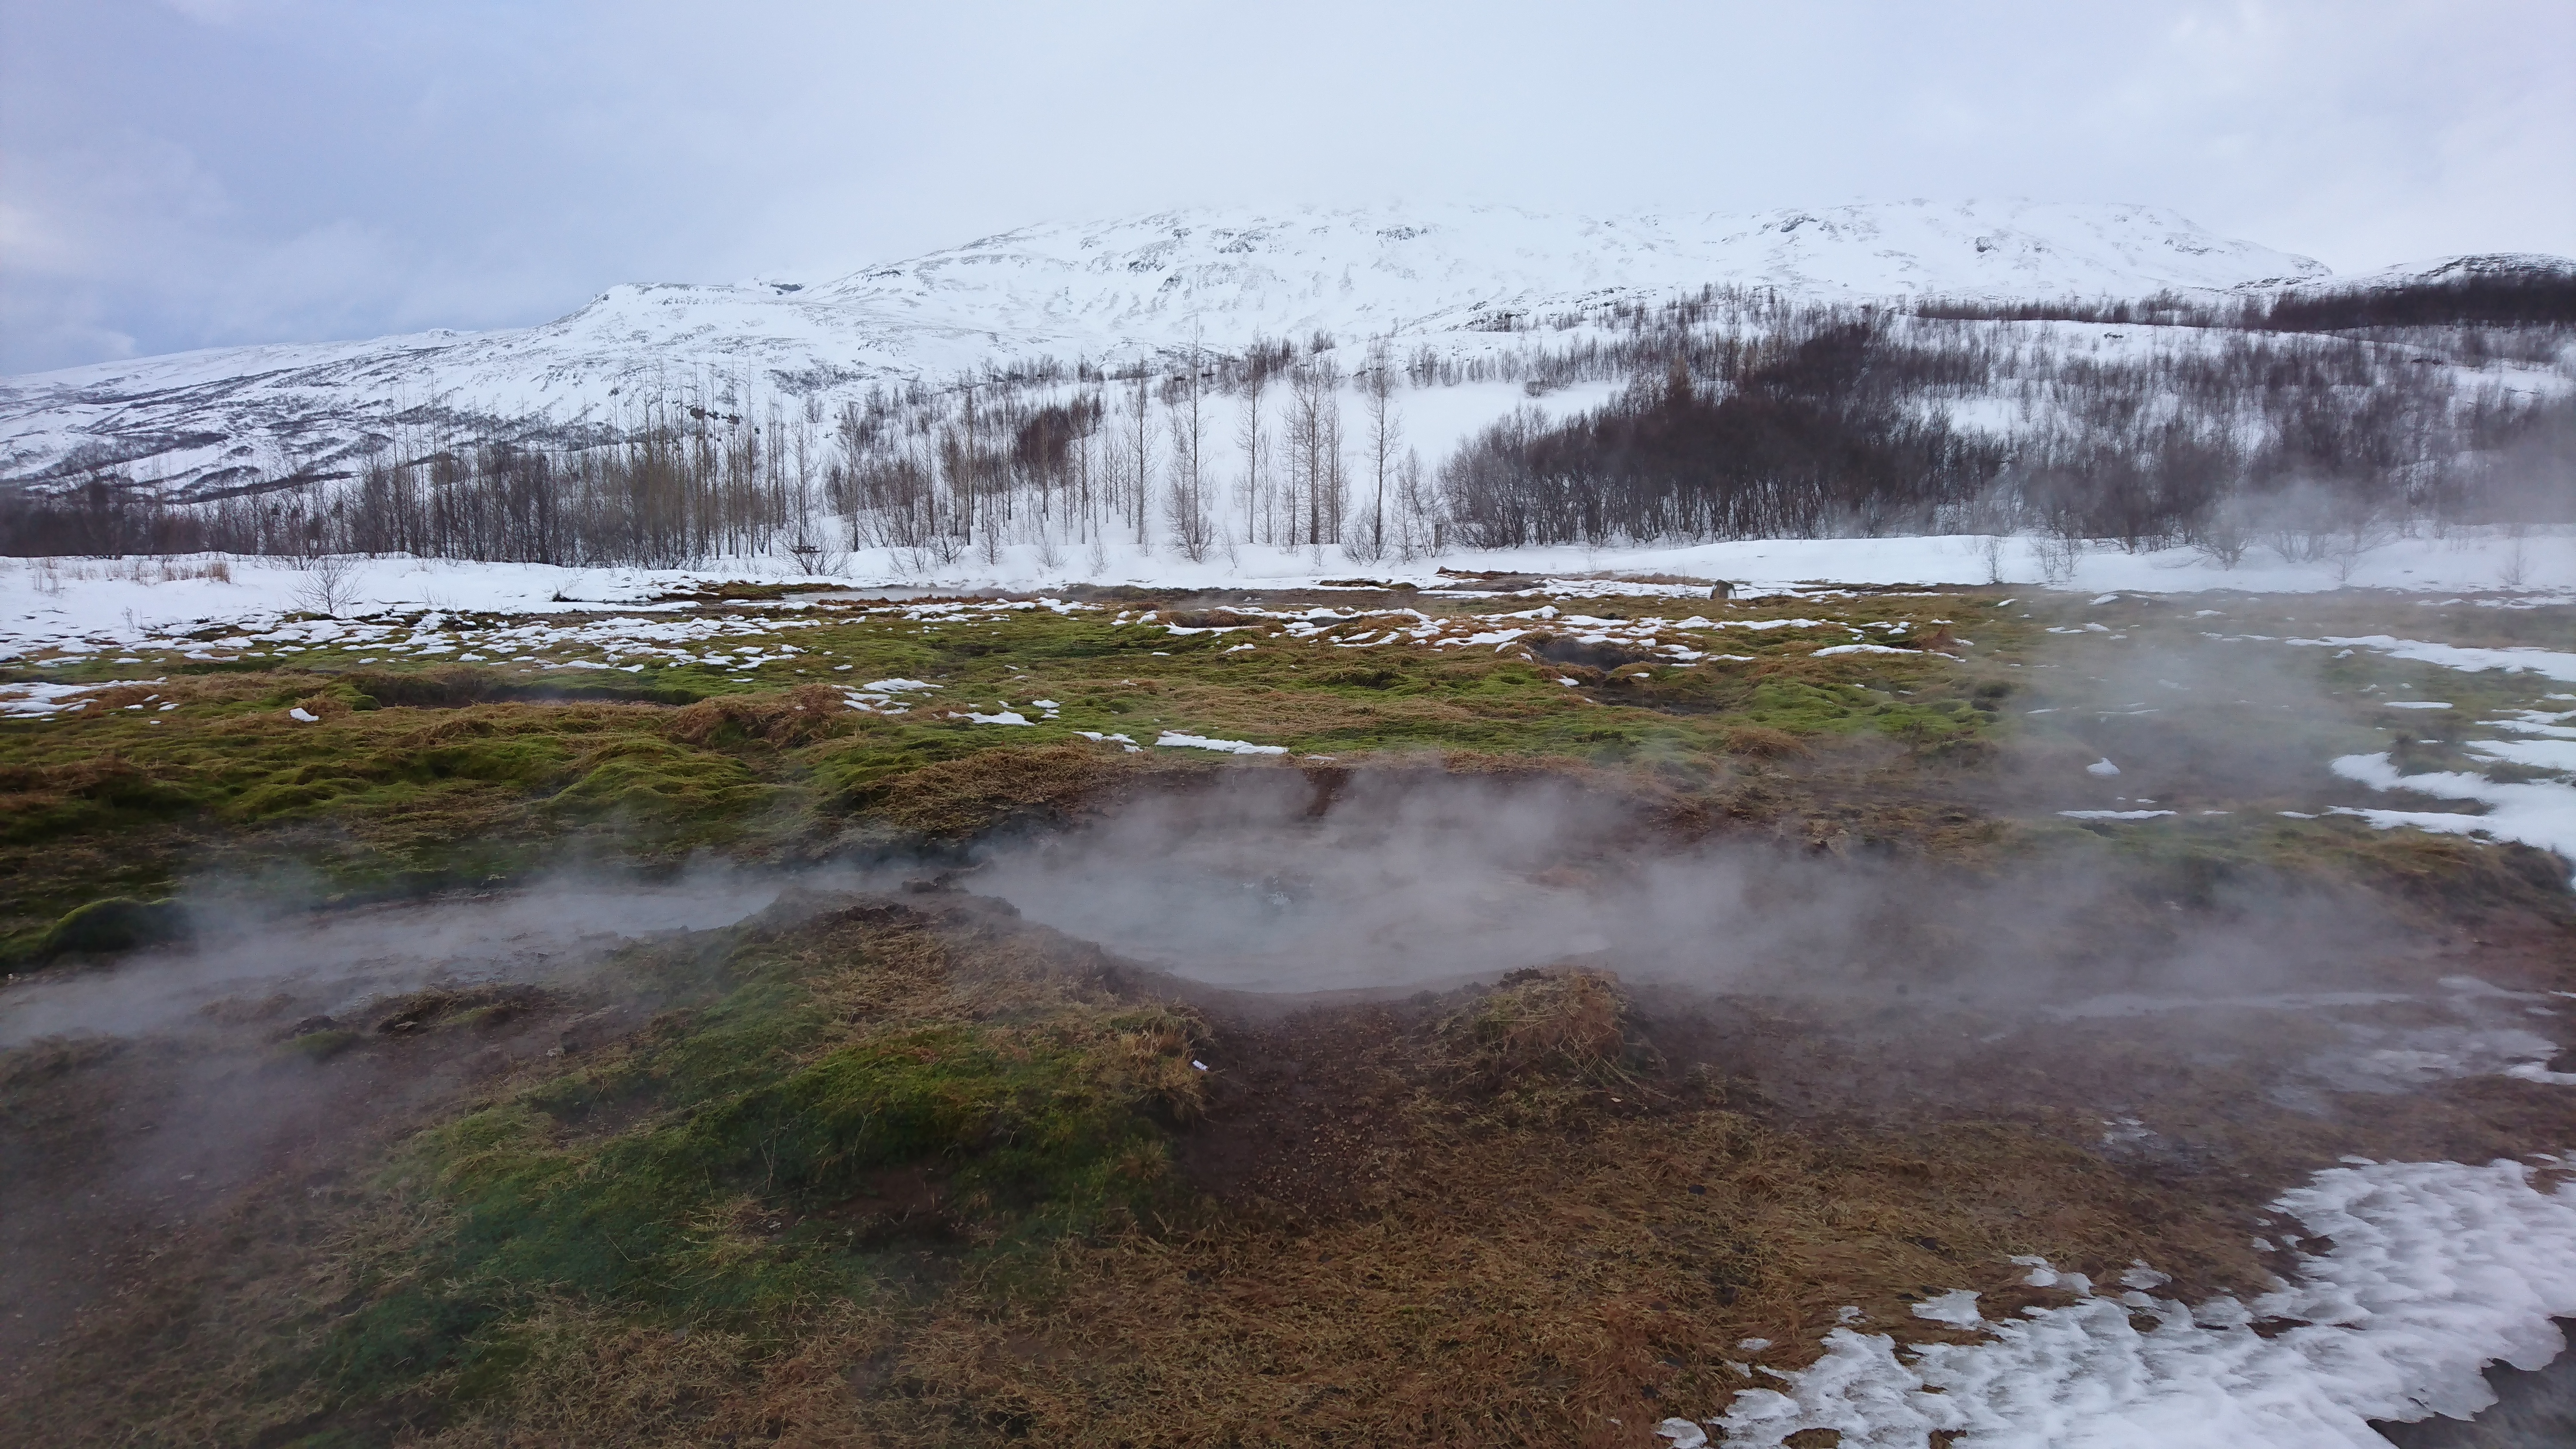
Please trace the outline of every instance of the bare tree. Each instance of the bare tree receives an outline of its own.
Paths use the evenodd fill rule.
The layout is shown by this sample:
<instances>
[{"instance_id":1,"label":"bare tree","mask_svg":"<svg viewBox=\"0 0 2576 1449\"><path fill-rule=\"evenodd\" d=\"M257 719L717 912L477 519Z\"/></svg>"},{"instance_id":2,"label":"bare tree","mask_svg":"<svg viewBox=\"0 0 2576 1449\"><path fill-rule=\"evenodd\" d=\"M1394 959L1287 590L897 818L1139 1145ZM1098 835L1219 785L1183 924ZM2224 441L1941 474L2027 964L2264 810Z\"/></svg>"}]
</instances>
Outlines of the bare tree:
<instances>
[{"instance_id":1,"label":"bare tree","mask_svg":"<svg viewBox=\"0 0 2576 1449\"><path fill-rule=\"evenodd\" d=\"M2530 560L2528 540L2531 529L2528 523L2518 518L2506 525L2505 531L2508 547L2500 566L2500 578L2507 588L2519 590L2527 585L2530 574Z\"/></svg>"},{"instance_id":2,"label":"bare tree","mask_svg":"<svg viewBox=\"0 0 2576 1449\"><path fill-rule=\"evenodd\" d=\"M1098 504L1098 419L1101 413L1098 393L1088 391L1077 394L1076 413L1086 420L1075 436L1068 451L1072 496L1068 511L1079 523L1084 541L1097 544L1099 531Z\"/></svg>"},{"instance_id":3,"label":"bare tree","mask_svg":"<svg viewBox=\"0 0 2576 1449\"><path fill-rule=\"evenodd\" d=\"M1341 400L1341 373L1329 356L1316 365L1321 377L1322 407L1319 432L1319 476L1312 496L1322 501L1322 523L1310 541L1319 551L1322 544L1338 542L1342 537L1348 511L1350 488L1344 442Z\"/></svg>"},{"instance_id":4,"label":"bare tree","mask_svg":"<svg viewBox=\"0 0 2576 1449\"><path fill-rule=\"evenodd\" d=\"M1347 485L1342 449L1338 369L1329 357L1317 357L1290 369L1291 405L1288 466L1289 484L1285 500L1290 526L1282 544L1291 549L1338 541Z\"/></svg>"},{"instance_id":5,"label":"bare tree","mask_svg":"<svg viewBox=\"0 0 2576 1449\"><path fill-rule=\"evenodd\" d=\"M1399 528L1397 545L1400 556L1408 561L1440 552L1444 542L1439 501L1427 478L1418 450L1408 449L1396 472Z\"/></svg>"},{"instance_id":6,"label":"bare tree","mask_svg":"<svg viewBox=\"0 0 2576 1449\"><path fill-rule=\"evenodd\" d=\"M1150 403L1151 370L1140 365L1134 380L1131 425L1126 436L1130 491L1126 501L1135 541L1141 551L1151 548L1150 526L1154 445L1154 431Z\"/></svg>"},{"instance_id":7,"label":"bare tree","mask_svg":"<svg viewBox=\"0 0 2576 1449\"><path fill-rule=\"evenodd\" d=\"M1371 491L1369 516L1362 529L1343 533L1344 552L1355 559L1378 560L1388 552L1388 523L1389 485L1398 466L1397 453L1402 437L1402 419L1392 400L1394 368L1382 345L1373 350L1363 380L1367 411L1366 453Z\"/></svg>"},{"instance_id":8,"label":"bare tree","mask_svg":"<svg viewBox=\"0 0 2576 1449\"><path fill-rule=\"evenodd\" d=\"M1179 387L1170 395L1173 466L1167 505L1175 540L1191 562L1204 562L1215 543L1215 527L1205 497L1203 455L1205 424L1201 353L1195 341Z\"/></svg>"},{"instance_id":9,"label":"bare tree","mask_svg":"<svg viewBox=\"0 0 2576 1449\"><path fill-rule=\"evenodd\" d=\"M356 562L345 554L321 554L309 557L304 564L305 578L296 593L297 602L310 612L332 617L354 600Z\"/></svg>"},{"instance_id":10,"label":"bare tree","mask_svg":"<svg viewBox=\"0 0 2576 1449\"><path fill-rule=\"evenodd\" d=\"M1236 428L1236 443L1244 458L1244 474L1241 487L1244 520L1243 541L1260 542L1261 524L1265 510L1267 434L1263 424L1262 401L1268 378L1267 371L1257 366L1246 374L1240 386L1241 409Z\"/></svg>"}]
</instances>

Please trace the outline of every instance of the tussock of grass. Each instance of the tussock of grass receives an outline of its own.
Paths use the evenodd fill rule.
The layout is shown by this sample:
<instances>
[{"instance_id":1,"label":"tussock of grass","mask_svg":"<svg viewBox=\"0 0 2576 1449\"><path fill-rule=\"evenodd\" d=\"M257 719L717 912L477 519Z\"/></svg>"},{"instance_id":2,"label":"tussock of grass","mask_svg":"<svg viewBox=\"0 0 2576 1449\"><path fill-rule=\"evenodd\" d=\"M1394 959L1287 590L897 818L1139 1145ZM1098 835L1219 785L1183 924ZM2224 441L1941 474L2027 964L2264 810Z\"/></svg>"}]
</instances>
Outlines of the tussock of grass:
<instances>
[{"instance_id":1,"label":"tussock of grass","mask_svg":"<svg viewBox=\"0 0 2576 1449\"><path fill-rule=\"evenodd\" d=\"M1438 1035L1454 1067L1471 1080L1498 1085L1541 1074L1565 1075L1591 1081L1618 1073L1625 1052L1624 1005L1612 978L1589 971L1544 971L1533 969L1507 973L1498 988L1441 1024Z\"/></svg>"},{"instance_id":2,"label":"tussock of grass","mask_svg":"<svg viewBox=\"0 0 2576 1449\"><path fill-rule=\"evenodd\" d=\"M1764 759L1802 757L1812 753L1808 746L1794 735L1757 725L1743 725L1728 730L1724 738L1727 750L1735 754Z\"/></svg>"},{"instance_id":3,"label":"tussock of grass","mask_svg":"<svg viewBox=\"0 0 2576 1449\"><path fill-rule=\"evenodd\" d=\"M47 931L32 955L38 964L66 956L111 954L185 939L191 930L187 913L178 902L168 899L149 901L120 897L93 902L71 911Z\"/></svg>"},{"instance_id":4,"label":"tussock of grass","mask_svg":"<svg viewBox=\"0 0 2576 1449\"><path fill-rule=\"evenodd\" d=\"M514 983L488 983L462 987L433 987L377 1003L375 1030L381 1033L407 1032L438 1025L495 1025L526 1012L559 1004L558 994L541 987Z\"/></svg>"},{"instance_id":5,"label":"tussock of grass","mask_svg":"<svg viewBox=\"0 0 2576 1449\"><path fill-rule=\"evenodd\" d=\"M1202 1077L1188 1062L1200 1025L1169 1007L1119 1002L1000 959L962 974L922 917L871 906L792 932L746 932L720 968L721 995L666 1020L626 1051L473 1112L419 1140L403 1159L401 1196L442 1225L432 1237L382 1262L367 1305L330 1335L313 1367L341 1401L357 1405L430 1388L503 1399L526 1352L530 1306L543 1302L779 1342L824 1302L878 1298L888 1254L925 1234L1010 1253L1018 1242L1134 1221L1169 1188L1166 1131L1197 1114ZM476 993L428 992L400 1003L379 1029L491 1009ZM936 1206L888 1202L887 1173L927 1172ZM608 1132L584 1130L611 1103L629 1104Z\"/></svg>"},{"instance_id":6,"label":"tussock of grass","mask_svg":"<svg viewBox=\"0 0 2576 1449\"><path fill-rule=\"evenodd\" d=\"M880 813L895 826L933 839L952 840L1007 824L1060 821L1124 773L1117 760L1102 750L1075 744L1019 748L993 747L959 759L930 764L901 777L900 784L883 789Z\"/></svg>"},{"instance_id":7,"label":"tussock of grass","mask_svg":"<svg viewBox=\"0 0 2576 1449\"><path fill-rule=\"evenodd\" d=\"M854 716L838 693L821 685L807 685L774 694L718 696L691 704L674 715L669 729L676 739L695 746L756 740L774 747L793 747L848 734L856 728Z\"/></svg>"},{"instance_id":8,"label":"tussock of grass","mask_svg":"<svg viewBox=\"0 0 2576 1449\"><path fill-rule=\"evenodd\" d=\"M297 1034L279 1044L280 1054L310 1061L327 1061L364 1041L362 1034L345 1028L324 1028Z\"/></svg>"}]
</instances>

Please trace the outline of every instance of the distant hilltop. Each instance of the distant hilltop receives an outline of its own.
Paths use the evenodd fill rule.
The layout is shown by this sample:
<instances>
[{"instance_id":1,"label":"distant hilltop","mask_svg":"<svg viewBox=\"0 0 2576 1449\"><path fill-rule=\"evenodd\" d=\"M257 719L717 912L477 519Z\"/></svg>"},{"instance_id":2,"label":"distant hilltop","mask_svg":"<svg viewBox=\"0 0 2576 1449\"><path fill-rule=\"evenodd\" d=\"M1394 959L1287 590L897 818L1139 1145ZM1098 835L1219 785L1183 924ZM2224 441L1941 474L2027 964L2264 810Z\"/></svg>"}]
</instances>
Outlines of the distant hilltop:
<instances>
[{"instance_id":1,"label":"distant hilltop","mask_svg":"<svg viewBox=\"0 0 2576 1449\"><path fill-rule=\"evenodd\" d=\"M1329 210L1180 210L1099 223L1035 226L829 279L617 286L565 317L530 328L473 333L440 330L359 342L241 347L94 365L0 381L0 481L44 487L104 468L184 494L251 480L340 473L397 427L575 437L611 429L642 398L691 394L838 406L872 387L1049 359L1125 365L1194 347L1238 350L1261 338L1293 339L1301 349L1392 339L1398 347L1470 352L1514 345L1511 332L1596 325L1619 312L1709 288L1814 300L2131 298L2331 285L2329 269L2309 258L2215 235L2173 212L2139 205L1919 201L1756 213L1671 213L1595 218L1456 204ZM2552 265L2556 259L2478 258L2433 266Z\"/></svg>"}]
</instances>

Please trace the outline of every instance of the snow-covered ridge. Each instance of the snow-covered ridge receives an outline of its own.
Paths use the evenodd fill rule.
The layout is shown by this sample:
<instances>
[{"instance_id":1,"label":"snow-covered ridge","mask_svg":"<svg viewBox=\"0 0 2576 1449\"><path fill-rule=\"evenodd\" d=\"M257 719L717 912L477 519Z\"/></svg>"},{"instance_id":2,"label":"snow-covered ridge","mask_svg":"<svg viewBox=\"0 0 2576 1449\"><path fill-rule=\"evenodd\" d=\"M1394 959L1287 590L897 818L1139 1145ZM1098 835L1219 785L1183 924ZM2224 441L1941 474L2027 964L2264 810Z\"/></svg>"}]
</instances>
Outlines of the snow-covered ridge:
<instances>
[{"instance_id":1,"label":"snow-covered ridge","mask_svg":"<svg viewBox=\"0 0 2576 1449\"><path fill-rule=\"evenodd\" d=\"M222 349L95 365L0 381L0 481L54 478L89 461L114 462L180 487L342 467L403 416L543 420L555 427L612 424L643 398L694 393L838 402L874 383L1044 356L1118 360L1192 345L1236 349L1258 337L1394 338L1400 348L1624 301L1656 302L1703 286L1765 288L1801 298L2122 296L2313 283L2329 274L2311 259L2217 236L2172 213L2144 206L1909 202L1750 214L1700 213L1588 218L1496 207L1416 206L1330 211L1199 210L1025 229L831 279L616 286L568 316L535 327L481 333L427 332L370 341Z\"/></svg>"},{"instance_id":2,"label":"snow-covered ridge","mask_svg":"<svg viewBox=\"0 0 2576 1449\"><path fill-rule=\"evenodd\" d=\"M2301 294L2354 293L2415 286L2456 284L2476 281L2563 280L2576 275L2576 260L2538 253L2488 253L2467 255L2397 265L2366 273L2320 276L2287 289Z\"/></svg>"},{"instance_id":3,"label":"snow-covered ridge","mask_svg":"<svg viewBox=\"0 0 2576 1449\"><path fill-rule=\"evenodd\" d=\"M2217 289L2314 280L2328 274L2316 261L2214 236L2184 218L2146 207L1914 203L1746 214L1717 213L1596 218L1544 215L1503 207L1424 207L1307 213L1172 212L1098 225L1032 227L853 275L816 289L818 302L905 312L960 328L991 326L1089 341L1092 356L1122 347L1184 345L1199 331L1213 345L1239 345L1257 335L1300 337L1313 331L1400 336L1491 325L1495 320L1707 286L1766 288L1830 299L1955 293L2006 297L2128 295L2165 288Z\"/></svg>"}]
</instances>

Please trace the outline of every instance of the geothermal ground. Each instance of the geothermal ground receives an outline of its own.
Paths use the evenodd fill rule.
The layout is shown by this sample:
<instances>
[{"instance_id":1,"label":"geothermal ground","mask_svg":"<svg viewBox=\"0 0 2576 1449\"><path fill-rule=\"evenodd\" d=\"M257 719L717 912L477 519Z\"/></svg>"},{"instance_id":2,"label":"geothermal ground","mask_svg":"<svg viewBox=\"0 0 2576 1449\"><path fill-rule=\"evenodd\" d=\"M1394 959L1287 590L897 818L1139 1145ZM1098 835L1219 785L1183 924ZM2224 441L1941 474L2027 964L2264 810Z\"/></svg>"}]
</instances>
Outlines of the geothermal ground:
<instances>
[{"instance_id":1,"label":"geothermal ground","mask_svg":"<svg viewBox=\"0 0 2576 1449\"><path fill-rule=\"evenodd\" d=\"M216 617L25 643L0 680L0 935L15 972L0 994L0 1423L24 1443L2092 1444L2526 1443L2563 1418L2552 1318L2575 1313L2576 1004L2576 607L2535 594L2074 594L1964 585L1738 589L1671 575L938 598L714 580L645 602Z\"/></svg>"}]
</instances>

